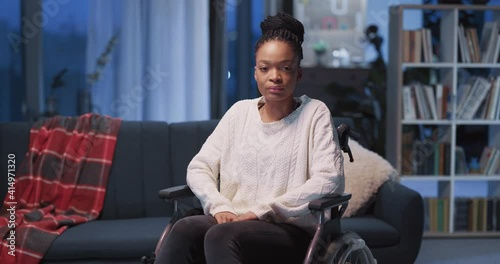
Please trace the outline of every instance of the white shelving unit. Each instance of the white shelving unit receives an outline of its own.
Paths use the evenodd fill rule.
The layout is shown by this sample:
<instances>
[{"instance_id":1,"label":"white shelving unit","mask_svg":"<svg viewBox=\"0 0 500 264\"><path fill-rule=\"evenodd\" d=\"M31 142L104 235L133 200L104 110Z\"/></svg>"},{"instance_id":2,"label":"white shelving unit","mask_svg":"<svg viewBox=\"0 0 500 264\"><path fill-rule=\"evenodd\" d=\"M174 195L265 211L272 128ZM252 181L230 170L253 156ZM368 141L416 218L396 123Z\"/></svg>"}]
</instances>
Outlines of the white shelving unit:
<instances>
[{"instance_id":1,"label":"white shelving unit","mask_svg":"<svg viewBox=\"0 0 500 264\"><path fill-rule=\"evenodd\" d=\"M386 158L401 173L400 182L420 192L425 199L431 200L435 198L447 200L443 205L448 216L444 216L441 210L441 219L445 219L439 231L427 229L425 236L500 236L500 226L488 231L474 229L468 230L463 230L463 221L460 229L456 223L458 208L457 204L465 197L472 199L480 198L495 199L500 199L500 175L485 175L456 173L456 150L462 143L456 130L463 127L480 127L487 126L490 134L488 142L477 142L486 146L493 144L492 139L500 129L500 120L459 120L455 118L457 107L457 93L462 72L474 69L482 69L490 72L492 76L498 76L500 63L463 63L459 58L459 43L458 38L460 13L474 11L491 17L500 24L500 6L442 5L399 5L390 7L389 34L389 61L388 74L386 136ZM403 86L412 81L405 79L405 73L412 69L417 70L427 70L435 73L436 78L430 84L439 83L450 87L449 119L432 120L426 119L403 120ZM403 167L408 160L408 142L403 140L405 128L416 129L423 127L445 131L449 150L447 166L446 175L441 175L434 173L423 175L415 173L406 176ZM405 15L410 14L414 16L416 11L421 13L425 11L434 11L440 15L439 55L431 62L403 62L403 37L404 31L418 29L413 25L407 25L403 22ZM426 200L427 214L434 214L434 218L439 213L432 209ZM469 221L477 215L477 211L469 210ZM428 215L425 224L429 226L429 221L433 221ZM437 157L434 161L439 162L444 160ZM466 192L468 187L476 191ZM415 154L411 152L410 157Z\"/></svg>"}]
</instances>

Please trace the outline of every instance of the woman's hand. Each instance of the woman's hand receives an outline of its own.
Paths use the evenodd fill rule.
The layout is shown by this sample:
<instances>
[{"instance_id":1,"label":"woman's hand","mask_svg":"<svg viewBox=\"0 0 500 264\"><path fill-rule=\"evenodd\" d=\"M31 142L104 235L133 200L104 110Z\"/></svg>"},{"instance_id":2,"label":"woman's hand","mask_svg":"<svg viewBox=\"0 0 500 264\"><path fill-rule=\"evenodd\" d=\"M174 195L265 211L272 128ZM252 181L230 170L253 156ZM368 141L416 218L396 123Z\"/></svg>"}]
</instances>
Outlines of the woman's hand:
<instances>
[{"instance_id":1,"label":"woman's hand","mask_svg":"<svg viewBox=\"0 0 500 264\"><path fill-rule=\"evenodd\" d=\"M258 217L252 212L248 212L240 216L235 220L233 221L237 221L254 220L258 220Z\"/></svg>"},{"instance_id":2,"label":"woman's hand","mask_svg":"<svg viewBox=\"0 0 500 264\"><path fill-rule=\"evenodd\" d=\"M230 212L225 211L223 212L216 213L214 217L216 218L218 224L235 221L238 217L238 216Z\"/></svg>"}]
</instances>

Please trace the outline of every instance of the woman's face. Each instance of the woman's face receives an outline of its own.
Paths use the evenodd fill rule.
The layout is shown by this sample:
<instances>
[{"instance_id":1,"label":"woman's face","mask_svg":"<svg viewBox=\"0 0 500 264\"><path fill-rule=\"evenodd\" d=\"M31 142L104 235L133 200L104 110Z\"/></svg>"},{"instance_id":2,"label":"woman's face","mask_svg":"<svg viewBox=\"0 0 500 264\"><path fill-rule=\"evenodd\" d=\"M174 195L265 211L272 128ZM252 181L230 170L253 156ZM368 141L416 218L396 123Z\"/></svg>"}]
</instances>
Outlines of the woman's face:
<instances>
[{"instance_id":1,"label":"woman's face","mask_svg":"<svg viewBox=\"0 0 500 264\"><path fill-rule=\"evenodd\" d=\"M288 99L293 98L293 94L297 81L302 77L302 70L299 65L297 57L292 48L288 43L281 41L273 40L265 43L257 50L256 57L256 64L254 73L254 77L258 86L259 92L265 97L266 101L286 101Z\"/></svg>"}]
</instances>

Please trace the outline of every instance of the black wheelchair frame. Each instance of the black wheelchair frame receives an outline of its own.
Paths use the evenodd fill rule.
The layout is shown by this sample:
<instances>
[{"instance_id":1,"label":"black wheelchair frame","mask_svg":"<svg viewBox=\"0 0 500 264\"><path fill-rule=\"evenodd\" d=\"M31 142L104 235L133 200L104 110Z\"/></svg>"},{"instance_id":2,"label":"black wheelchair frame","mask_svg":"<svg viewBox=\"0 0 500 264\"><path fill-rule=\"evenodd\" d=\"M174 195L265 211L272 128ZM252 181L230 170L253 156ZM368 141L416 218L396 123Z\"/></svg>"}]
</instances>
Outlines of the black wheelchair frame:
<instances>
[{"instance_id":1,"label":"black wheelchair frame","mask_svg":"<svg viewBox=\"0 0 500 264\"><path fill-rule=\"evenodd\" d=\"M368 248L360 237L356 234L352 232L348 232L342 233L340 229L340 220L348 205L351 194L345 193L341 195L330 195L310 202L308 206L309 210L314 214L318 216L318 222L315 233L308 248L304 262L305 264L318 263L345 263L349 255L356 251L360 254L365 263L376 264L376 261ZM193 193L187 185L182 185L164 189L159 191L159 197L168 202L174 202L174 214L161 236L154 253L149 257L144 256L141 260L143 264L149 264L154 263L155 258L173 225L181 218L193 215L203 214L201 206ZM350 162L354 161L353 155L348 144L349 137L357 139L361 136L345 124L341 124L336 130L339 140L339 144L343 152L348 153ZM193 198L190 205L181 206L181 202L189 198ZM330 217L327 217L328 210Z\"/></svg>"}]
</instances>

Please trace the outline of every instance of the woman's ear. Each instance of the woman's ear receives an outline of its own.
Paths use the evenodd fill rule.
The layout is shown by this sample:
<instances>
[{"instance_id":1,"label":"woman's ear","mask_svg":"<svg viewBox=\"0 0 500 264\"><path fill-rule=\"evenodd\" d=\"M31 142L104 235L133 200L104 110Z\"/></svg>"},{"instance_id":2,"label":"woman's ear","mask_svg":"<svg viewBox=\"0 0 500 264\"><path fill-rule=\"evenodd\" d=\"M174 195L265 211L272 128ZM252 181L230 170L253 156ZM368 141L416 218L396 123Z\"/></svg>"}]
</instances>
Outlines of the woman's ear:
<instances>
[{"instance_id":1,"label":"woman's ear","mask_svg":"<svg viewBox=\"0 0 500 264\"><path fill-rule=\"evenodd\" d=\"M257 75L256 74L257 70L257 66L254 66L254 78L257 82Z\"/></svg>"},{"instance_id":2,"label":"woman's ear","mask_svg":"<svg viewBox=\"0 0 500 264\"><path fill-rule=\"evenodd\" d=\"M301 80L303 75L303 71L301 67L299 67L297 77L297 81L300 81Z\"/></svg>"}]
</instances>

